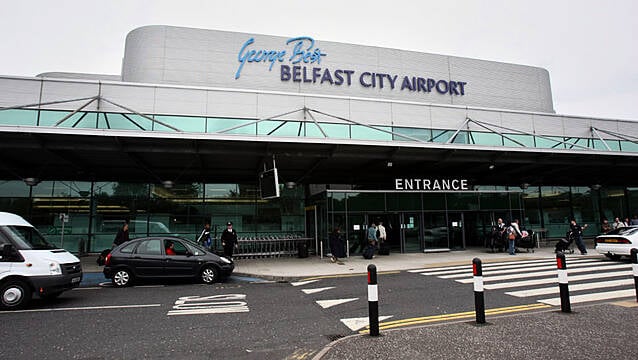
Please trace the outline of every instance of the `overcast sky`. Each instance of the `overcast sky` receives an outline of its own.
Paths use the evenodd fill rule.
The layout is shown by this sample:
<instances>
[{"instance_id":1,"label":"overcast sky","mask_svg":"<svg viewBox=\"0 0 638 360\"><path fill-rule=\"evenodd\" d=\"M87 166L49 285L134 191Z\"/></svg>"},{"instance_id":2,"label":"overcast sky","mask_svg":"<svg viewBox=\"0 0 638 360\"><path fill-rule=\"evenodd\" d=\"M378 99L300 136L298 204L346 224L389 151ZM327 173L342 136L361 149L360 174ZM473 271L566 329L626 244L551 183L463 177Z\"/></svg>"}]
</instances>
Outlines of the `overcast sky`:
<instances>
[{"instance_id":1,"label":"overcast sky","mask_svg":"<svg viewBox=\"0 0 638 360\"><path fill-rule=\"evenodd\" d=\"M632 0L526 0L491 1L467 0L327 0L313 1L291 0L262 0L216 1L172 0L168 1L108 0L34 0L6 1L2 3L0 75L32 76L52 71L120 74L126 34L136 27L155 24L255 33L290 37L303 35L322 40L393 48L536 66L546 68L550 73L555 111L560 114L638 120L638 49L635 38L638 34L638 1Z\"/></svg>"}]
</instances>

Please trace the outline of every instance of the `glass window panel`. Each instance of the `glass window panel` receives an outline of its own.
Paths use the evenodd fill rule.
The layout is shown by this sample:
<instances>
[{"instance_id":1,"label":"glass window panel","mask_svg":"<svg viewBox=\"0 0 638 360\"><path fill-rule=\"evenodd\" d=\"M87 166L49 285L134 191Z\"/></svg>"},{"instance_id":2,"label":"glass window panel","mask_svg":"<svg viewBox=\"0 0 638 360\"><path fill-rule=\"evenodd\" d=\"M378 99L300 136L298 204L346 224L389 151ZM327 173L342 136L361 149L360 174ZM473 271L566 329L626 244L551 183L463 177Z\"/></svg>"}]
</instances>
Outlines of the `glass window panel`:
<instances>
[{"instance_id":1,"label":"glass window panel","mask_svg":"<svg viewBox=\"0 0 638 360\"><path fill-rule=\"evenodd\" d=\"M532 135L516 134L506 134L503 137L504 146L517 147L522 147L520 146L529 147L534 147L534 138Z\"/></svg>"},{"instance_id":2,"label":"glass window panel","mask_svg":"<svg viewBox=\"0 0 638 360\"><path fill-rule=\"evenodd\" d=\"M37 126L37 110L32 110L12 109L10 110L0 110L0 124L5 125L14 125L33 126Z\"/></svg>"},{"instance_id":3,"label":"glass window panel","mask_svg":"<svg viewBox=\"0 0 638 360\"><path fill-rule=\"evenodd\" d=\"M446 207L446 201L444 193L423 193L423 210L441 210L445 211Z\"/></svg>"},{"instance_id":4,"label":"glass window panel","mask_svg":"<svg viewBox=\"0 0 638 360\"><path fill-rule=\"evenodd\" d=\"M478 210L479 208L478 193L446 193L448 210Z\"/></svg>"},{"instance_id":5,"label":"glass window panel","mask_svg":"<svg viewBox=\"0 0 638 360\"><path fill-rule=\"evenodd\" d=\"M20 196L29 197L29 187L24 181L16 180L12 181L8 181L2 180L0 183L0 197L22 197Z\"/></svg>"},{"instance_id":6,"label":"glass window panel","mask_svg":"<svg viewBox=\"0 0 638 360\"><path fill-rule=\"evenodd\" d=\"M620 144L622 151L629 152L638 152L638 143L626 141L620 141Z\"/></svg>"},{"instance_id":7,"label":"glass window panel","mask_svg":"<svg viewBox=\"0 0 638 360\"><path fill-rule=\"evenodd\" d=\"M557 149L564 149L564 144L560 142L563 141L562 138L554 137L542 137L536 136L535 139L536 143L536 147L540 148Z\"/></svg>"},{"instance_id":8,"label":"glass window panel","mask_svg":"<svg viewBox=\"0 0 638 360\"><path fill-rule=\"evenodd\" d=\"M202 117L173 116L163 116L159 115L153 117L156 121L154 124L154 131L175 131L168 127L169 126L187 132L205 132L206 126L206 119Z\"/></svg>"},{"instance_id":9,"label":"glass window panel","mask_svg":"<svg viewBox=\"0 0 638 360\"><path fill-rule=\"evenodd\" d=\"M259 123L258 122L257 126L259 130L259 135L282 136L291 136L295 137L299 136L303 136L303 126L301 122L291 121L263 121Z\"/></svg>"},{"instance_id":10,"label":"glass window panel","mask_svg":"<svg viewBox=\"0 0 638 360\"><path fill-rule=\"evenodd\" d=\"M328 136L329 138L333 138L346 139L350 138L350 125L346 124L322 123L320 124L324 131Z\"/></svg>"},{"instance_id":11,"label":"glass window panel","mask_svg":"<svg viewBox=\"0 0 638 360\"><path fill-rule=\"evenodd\" d=\"M459 131L455 137L454 138L453 143L458 144L467 144L469 143L468 134L470 134L466 131Z\"/></svg>"},{"instance_id":12,"label":"glass window panel","mask_svg":"<svg viewBox=\"0 0 638 360\"><path fill-rule=\"evenodd\" d=\"M422 206L421 199L421 193L387 193L387 211L420 211Z\"/></svg>"},{"instance_id":13,"label":"glass window panel","mask_svg":"<svg viewBox=\"0 0 638 360\"><path fill-rule=\"evenodd\" d=\"M584 230L584 235L597 235L599 232L599 224L600 222L598 213L594 209L598 207L594 205L590 187L571 187L572 195L572 205L573 215L579 225L589 224L588 228Z\"/></svg>"},{"instance_id":14,"label":"glass window panel","mask_svg":"<svg viewBox=\"0 0 638 360\"><path fill-rule=\"evenodd\" d=\"M397 127L393 128L393 132L398 134L402 134L407 136L428 142L432 140L432 129L410 128L405 128ZM413 141L411 139L395 135L393 135L393 140L404 141Z\"/></svg>"},{"instance_id":15,"label":"glass window panel","mask_svg":"<svg viewBox=\"0 0 638 360\"><path fill-rule=\"evenodd\" d=\"M509 209L510 205L508 193L479 193L480 205L481 209L486 210L505 210Z\"/></svg>"},{"instance_id":16,"label":"glass window panel","mask_svg":"<svg viewBox=\"0 0 638 360\"><path fill-rule=\"evenodd\" d=\"M547 237L553 238L556 237L564 237L567 230L568 230L569 220L571 216L571 207L569 199L569 187L541 187L541 207L543 210L543 218L547 232Z\"/></svg>"},{"instance_id":17,"label":"glass window panel","mask_svg":"<svg viewBox=\"0 0 638 360\"><path fill-rule=\"evenodd\" d=\"M205 198L224 198L237 197L239 193L237 184L205 184L204 189L205 187Z\"/></svg>"},{"instance_id":18,"label":"glass window panel","mask_svg":"<svg viewBox=\"0 0 638 360\"><path fill-rule=\"evenodd\" d=\"M589 147L588 140L589 139L581 138L565 138L566 146L567 149L582 149L582 147Z\"/></svg>"},{"instance_id":19,"label":"glass window panel","mask_svg":"<svg viewBox=\"0 0 638 360\"><path fill-rule=\"evenodd\" d=\"M503 138L500 134L483 132L470 132L470 143L478 145L495 146L503 146Z\"/></svg>"},{"instance_id":20,"label":"glass window panel","mask_svg":"<svg viewBox=\"0 0 638 360\"><path fill-rule=\"evenodd\" d=\"M593 148L599 150L608 150L607 145L612 151L620 151L620 145L619 141L606 139L604 142L600 140L593 140ZM606 143L607 146L605 146Z\"/></svg>"},{"instance_id":21,"label":"glass window panel","mask_svg":"<svg viewBox=\"0 0 638 360\"><path fill-rule=\"evenodd\" d=\"M344 193L328 193L328 197L329 201L328 202L330 211L345 211L346 209L346 194Z\"/></svg>"},{"instance_id":22,"label":"glass window panel","mask_svg":"<svg viewBox=\"0 0 638 360\"><path fill-rule=\"evenodd\" d=\"M347 198L348 204L348 211L385 211L385 198L384 193L350 193Z\"/></svg>"},{"instance_id":23,"label":"glass window panel","mask_svg":"<svg viewBox=\"0 0 638 360\"><path fill-rule=\"evenodd\" d=\"M58 126L65 127L69 127L96 128L96 113L88 112L77 112ZM70 111L54 111L42 110L40 114L40 118L39 122L40 126L53 126L71 113ZM83 126L77 126L81 124Z\"/></svg>"},{"instance_id":24,"label":"glass window panel","mask_svg":"<svg viewBox=\"0 0 638 360\"><path fill-rule=\"evenodd\" d=\"M433 142L442 143L446 143L451 137L454 133L454 131L450 130L432 130L432 134L433 136L432 140Z\"/></svg>"},{"instance_id":25,"label":"glass window panel","mask_svg":"<svg viewBox=\"0 0 638 360\"><path fill-rule=\"evenodd\" d=\"M379 126L375 129L364 126L358 125L351 125L351 139L370 140L383 140L392 141L392 134L377 130L382 129L387 131L391 131L391 127L385 127Z\"/></svg>"},{"instance_id":26,"label":"glass window panel","mask_svg":"<svg viewBox=\"0 0 638 360\"><path fill-rule=\"evenodd\" d=\"M224 130L237 126L244 124L246 125L229 131L223 132L226 134L241 134L256 135L257 125L253 120L240 119L218 118L207 118L207 132L214 133L219 131Z\"/></svg>"},{"instance_id":27,"label":"glass window panel","mask_svg":"<svg viewBox=\"0 0 638 360\"><path fill-rule=\"evenodd\" d=\"M109 128L112 129L135 130L147 130L149 131L153 129L153 124L151 120L139 115L135 114L104 113L101 113L98 119L98 128L103 129Z\"/></svg>"},{"instance_id":28,"label":"glass window panel","mask_svg":"<svg viewBox=\"0 0 638 360\"><path fill-rule=\"evenodd\" d=\"M155 184L151 184L151 197L156 198L197 198L201 199L203 196L203 185L200 183L190 183L184 184L178 183L174 184L172 188L166 188L162 185Z\"/></svg>"}]
</instances>

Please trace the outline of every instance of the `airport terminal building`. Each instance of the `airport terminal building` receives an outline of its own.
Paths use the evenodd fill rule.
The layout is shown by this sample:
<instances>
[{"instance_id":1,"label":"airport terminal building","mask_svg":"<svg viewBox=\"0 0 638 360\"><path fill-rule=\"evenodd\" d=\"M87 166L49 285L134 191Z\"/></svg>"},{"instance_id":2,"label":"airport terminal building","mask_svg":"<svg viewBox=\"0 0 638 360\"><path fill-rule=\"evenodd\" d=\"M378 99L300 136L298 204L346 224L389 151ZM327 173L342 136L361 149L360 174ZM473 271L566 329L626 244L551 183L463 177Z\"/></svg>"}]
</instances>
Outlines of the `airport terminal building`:
<instances>
[{"instance_id":1,"label":"airport terminal building","mask_svg":"<svg viewBox=\"0 0 638 360\"><path fill-rule=\"evenodd\" d=\"M497 218L517 219L541 238L564 237L570 217L590 225L585 236L598 234L602 218L632 217L638 210L638 122L555 114L548 71L537 67L377 47L322 41L300 33L286 37L164 26L146 26L131 31L127 36L121 74L44 73L34 77L0 76L0 211L16 212L29 220L54 242L70 250L98 251L109 247L122 220L131 220L131 236L174 234L194 239L208 220L220 231L229 220L242 237L297 236L312 238L311 249L327 252L327 234L338 225L351 243L356 244L371 221L384 220L393 252L419 252L485 246L485 235ZM280 196L263 195L259 174L276 167Z\"/></svg>"}]
</instances>

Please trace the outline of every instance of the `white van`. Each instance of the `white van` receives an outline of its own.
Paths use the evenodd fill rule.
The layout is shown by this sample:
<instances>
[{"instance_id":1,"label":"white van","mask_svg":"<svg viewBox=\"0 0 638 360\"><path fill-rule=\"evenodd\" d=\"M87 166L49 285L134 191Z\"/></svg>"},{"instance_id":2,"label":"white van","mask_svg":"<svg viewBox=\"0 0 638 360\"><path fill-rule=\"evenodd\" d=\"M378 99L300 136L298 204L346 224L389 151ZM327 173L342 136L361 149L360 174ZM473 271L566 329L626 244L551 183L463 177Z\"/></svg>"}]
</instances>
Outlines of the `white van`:
<instances>
[{"instance_id":1,"label":"white van","mask_svg":"<svg viewBox=\"0 0 638 360\"><path fill-rule=\"evenodd\" d=\"M31 299L34 293L45 299L55 298L64 291L79 286L83 275L79 259L64 249L60 249L47 242L35 228L20 216L0 211L0 309L16 309L24 307Z\"/></svg>"}]
</instances>

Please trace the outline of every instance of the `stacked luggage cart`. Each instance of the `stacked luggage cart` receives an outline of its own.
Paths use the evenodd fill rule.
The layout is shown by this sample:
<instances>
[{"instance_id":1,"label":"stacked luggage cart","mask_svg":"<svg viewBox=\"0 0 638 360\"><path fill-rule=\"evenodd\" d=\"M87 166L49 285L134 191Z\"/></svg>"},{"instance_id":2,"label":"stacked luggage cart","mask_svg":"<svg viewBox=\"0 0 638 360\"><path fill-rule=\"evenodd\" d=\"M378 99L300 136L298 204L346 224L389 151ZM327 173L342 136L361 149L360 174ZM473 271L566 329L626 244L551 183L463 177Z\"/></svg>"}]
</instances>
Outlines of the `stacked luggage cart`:
<instances>
[{"instance_id":1,"label":"stacked luggage cart","mask_svg":"<svg viewBox=\"0 0 638 360\"><path fill-rule=\"evenodd\" d=\"M238 237L238 246L235 250L233 258L266 258L292 256L300 256L300 249L306 249L307 245L311 238L306 238L296 234L278 234L274 235L244 236Z\"/></svg>"}]
</instances>

